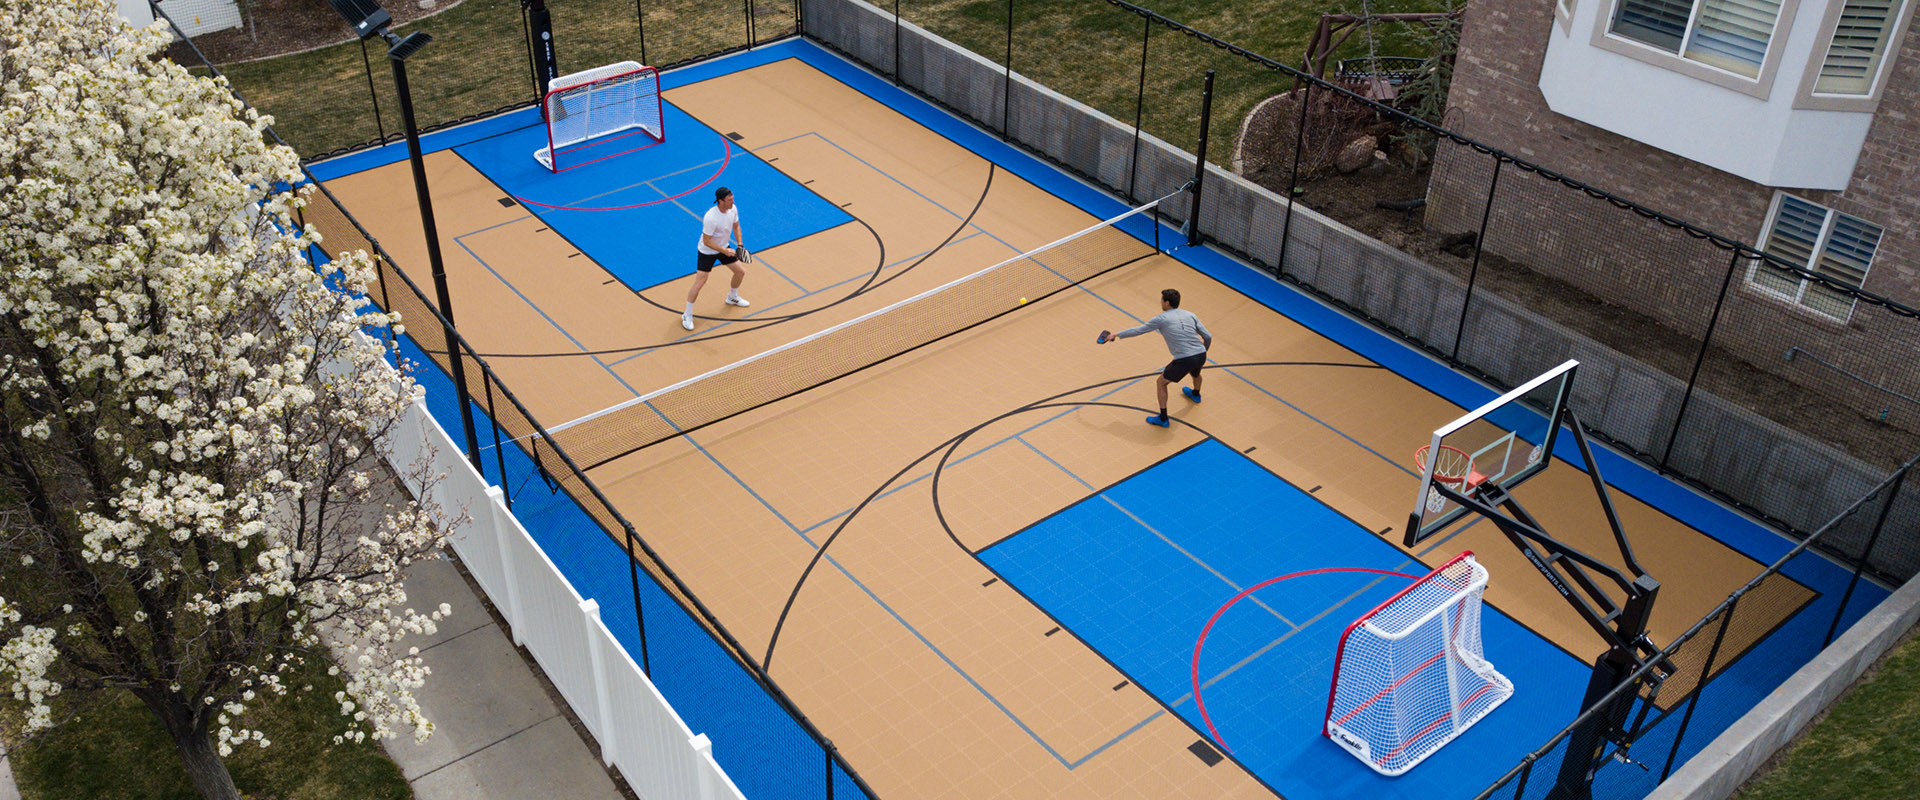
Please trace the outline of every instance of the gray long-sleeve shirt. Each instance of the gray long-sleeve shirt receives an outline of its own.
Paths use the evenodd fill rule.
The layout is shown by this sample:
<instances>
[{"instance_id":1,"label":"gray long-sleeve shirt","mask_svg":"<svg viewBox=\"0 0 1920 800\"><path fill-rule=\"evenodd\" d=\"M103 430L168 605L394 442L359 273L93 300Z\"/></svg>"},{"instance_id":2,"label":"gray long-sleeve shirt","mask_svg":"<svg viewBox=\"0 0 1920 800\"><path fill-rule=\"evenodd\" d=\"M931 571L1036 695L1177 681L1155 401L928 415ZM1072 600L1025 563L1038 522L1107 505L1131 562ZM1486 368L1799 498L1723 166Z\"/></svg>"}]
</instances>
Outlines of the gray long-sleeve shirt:
<instances>
[{"instance_id":1,"label":"gray long-sleeve shirt","mask_svg":"<svg viewBox=\"0 0 1920 800\"><path fill-rule=\"evenodd\" d=\"M1181 309L1170 309L1155 316L1142 325L1117 332L1115 338L1128 338L1144 334L1150 331L1157 331L1162 334L1172 356L1178 358L1206 353L1206 340L1211 338L1211 333L1192 312Z\"/></svg>"}]
</instances>

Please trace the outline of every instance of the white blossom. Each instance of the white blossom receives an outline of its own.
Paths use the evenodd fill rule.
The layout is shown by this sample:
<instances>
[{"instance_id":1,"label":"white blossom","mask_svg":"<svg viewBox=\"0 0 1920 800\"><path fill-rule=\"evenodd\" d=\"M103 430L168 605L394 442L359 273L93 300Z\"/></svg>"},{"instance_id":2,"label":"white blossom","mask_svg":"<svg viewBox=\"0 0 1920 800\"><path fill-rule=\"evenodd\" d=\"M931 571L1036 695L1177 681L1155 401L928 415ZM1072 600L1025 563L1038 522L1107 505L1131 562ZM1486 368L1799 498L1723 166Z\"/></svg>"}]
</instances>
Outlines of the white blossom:
<instances>
[{"instance_id":1,"label":"white blossom","mask_svg":"<svg viewBox=\"0 0 1920 800\"><path fill-rule=\"evenodd\" d=\"M432 733L414 695L429 674L406 639L432 633L452 609L413 610L399 581L405 567L436 552L462 515L432 501L433 476L421 465L396 465L427 487L418 498L385 505L382 464L403 413L421 392L389 343L365 333L399 325L364 299L377 272L365 252L332 252L325 266L310 266L304 256L320 237L293 215L308 202L295 153L262 141L268 120L243 107L221 80L196 77L160 55L170 40L163 26L129 30L109 0L0 0L0 317L0 431L26 450L59 514L37 516L22 508L0 532L0 572L25 576L0 599L0 685L22 711L24 733L47 727L64 678L96 678L68 654L88 652L92 664L141 647L141 658L108 665L117 681L137 680L179 696L226 755L242 743L265 747L270 741L246 721L261 692L286 693L285 675L336 646L346 689L335 699L352 726L341 742ZM82 588L41 567L58 554L84 575ZM0 466L0 478L22 487L11 466ZM216 624L244 635L205 636Z\"/></svg>"}]
</instances>

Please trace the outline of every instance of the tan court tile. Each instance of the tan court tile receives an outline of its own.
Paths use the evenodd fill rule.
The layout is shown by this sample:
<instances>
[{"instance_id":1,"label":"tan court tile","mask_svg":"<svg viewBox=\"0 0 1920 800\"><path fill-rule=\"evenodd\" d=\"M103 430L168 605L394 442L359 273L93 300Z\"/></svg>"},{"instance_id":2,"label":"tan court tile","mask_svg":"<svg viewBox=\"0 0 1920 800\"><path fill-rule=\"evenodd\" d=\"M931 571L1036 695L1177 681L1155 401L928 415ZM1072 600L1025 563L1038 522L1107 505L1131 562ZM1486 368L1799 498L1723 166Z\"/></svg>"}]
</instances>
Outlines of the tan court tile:
<instances>
[{"instance_id":1,"label":"tan court tile","mask_svg":"<svg viewBox=\"0 0 1920 800\"><path fill-rule=\"evenodd\" d=\"M1158 336L1095 346L1095 331L1124 328L1156 312L1159 289L1178 287L1217 337L1202 405L1171 397L1172 411L1368 528L1402 527L1416 487L1405 461L1435 426L1462 413L1455 405L1173 260L1153 257L1023 307L1005 297L1010 314L873 368L593 469L593 479L757 660L808 561L854 508L905 469L904 485L932 469L911 463L952 435L1051 396L1151 407L1151 376L1168 360ZM771 675L884 797L1271 797L1271 793L1230 759L1208 768L1185 749L1200 736L1133 686L1117 693L1114 668L1065 632L1045 636L1053 623L976 560L972 552L1200 441L1191 429L1151 430L1134 410L1083 407L970 459L943 478L943 498L961 541L939 528L926 480L879 499L851 520L799 591L775 648ZM829 290L790 304L807 316L738 335L668 345L683 336L672 317L690 275L642 292L595 283L596 271L518 209L498 205L499 189L450 153L428 157L436 204L462 225L442 232L463 331L484 351L664 345L610 367L583 358L500 360L494 365L541 420L553 424L800 338L1085 227L1095 219L1004 171L992 171L976 156L797 61L784 61L674 91L670 98L764 156L873 226L845 225L761 254L809 288L870 275L885 244L888 262L943 240L979 202L967 237L871 293L850 299ZM1614 498L1649 570L1673 576L1656 611L1655 632L1674 632L1760 567L1629 496ZM1476 550L1494 574L1488 600L1574 653L1591 652L1596 640L1490 525L1475 526L1440 548ZM403 164L329 182L405 266L425 264ZM1583 474L1560 465L1517 492L1553 533L1609 559L1611 543ZM714 315L743 320L799 295L764 273L753 276L753 310L723 309L709 288ZM960 451L968 455L1059 412L1038 410L996 423ZM476 259L450 238L493 224L502 227L469 237ZM563 331L534 311L556 308Z\"/></svg>"}]
</instances>

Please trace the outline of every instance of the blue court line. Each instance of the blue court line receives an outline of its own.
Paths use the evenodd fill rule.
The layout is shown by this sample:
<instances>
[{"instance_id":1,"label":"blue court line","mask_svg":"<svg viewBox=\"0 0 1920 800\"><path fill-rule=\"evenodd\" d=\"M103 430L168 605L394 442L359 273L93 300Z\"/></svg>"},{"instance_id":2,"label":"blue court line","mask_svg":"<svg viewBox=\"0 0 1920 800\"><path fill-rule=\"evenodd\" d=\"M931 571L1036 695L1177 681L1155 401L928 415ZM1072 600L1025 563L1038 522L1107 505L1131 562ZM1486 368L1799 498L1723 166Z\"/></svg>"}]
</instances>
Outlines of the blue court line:
<instances>
[{"instance_id":1,"label":"blue court line","mask_svg":"<svg viewBox=\"0 0 1920 800\"><path fill-rule=\"evenodd\" d=\"M464 242L465 236L474 234L464 234L454 237L455 242L491 274L565 337L583 351L588 349L569 332L496 270L483 258ZM616 373L598 356L588 356L627 390L637 395L637 391Z\"/></svg>"},{"instance_id":2,"label":"blue court line","mask_svg":"<svg viewBox=\"0 0 1920 800\"><path fill-rule=\"evenodd\" d=\"M679 198L671 198L656 184L660 181L676 177L720 163L721 159L713 159L681 169L656 175L650 178L606 191L575 198L566 202L566 206L571 206L643 187L650 189L664 198L669 203L697 220L703 219L703 213L695 211L682 203ZM565 207L553 208L534 206L521 203L521 207L526 209L532 216L546 221L550 228L555 224L546 218L550 213L572 210L579 210ZM769 271L787 281L805 294L808 290L786 274L781 272L770 262L765 262L756 255L756 262L764 264ZM752 149L742 147L746 152L753 153ZM558 228L554 228L555 233L559 233Z\"/></svg>"},{"instance_id":3,"label":"blue court line","mask_svg":"<svg viewBox=\"0 0 1920 800\"><path fill-rule=\"evenodd\" d=\"M1405 473L1417 477L1419 475L1408 469L1396 459L1391 458L1363 443L1334 426L1286 400L1257 382L1250 379L1231 369L1224 369L1224 371L1283 405L1345 439L1366 452L1372 454Z\"/></svg>"},{"instance_id":4,"label":"blue court line","mask_svg":"<svg viewBox=\"0 0 1920 800\"><path fill-rule=\"evenodd\" d=\"M830 554L823 558L940 659L956 674L962 678L1061 764L1071 769L1086 758L1070 763L1047 742L957 663L840 563ZM817 544L733 471L696 441L692 434L682 436L730 478L812 548L819 549Z\"/></svg>"},{"instance_id":5,"label":"blue court line","mask_svg":"<svg viewBox=\"0 0 1920 800\"><path fill-rule=\"evenodd\" d=\"M1009 435L1001 440L986 445L975 451L965 455L950 464L956 466L1025 434L1030 433L1048 424L1083 409L1069 408L1058 412L1026 428ZM930 467L928 471L880 495L877 499L886 497L903 490L931 477L934 470ZM1147 378L1138 378L1124 383L1104 393L1094 396L1094 400L1103 399L1141 382ZM852 506L828 517L806 529L810 531L833 522L855 510Z\"/></svg>"},{"instance_id":6,"label":"blue court line","mask_svg":"<svg viewBox=\"0 0 1920 800\"><path fill-rule=\"evenodd\" d=\"M703 333L721 329L744 321L763 321L764 315L809 298L858 281L866 280L869 276L864 274L836 282L785 301L762 308L738 319L730 319L701 331L674 340L681 341L698 337ZM656 346L642 349L611 363L616 366L629 360L656 352L662 348ZM881 267L882 272L926 255L932 251L924 251L907 256ZM982 234L977 233L957 238L956 242L973 238Z\"/></svg>"},{"instance_id":7,"label":"blue court line","mask_svg":"<svg viewBox=\"0 0 1920 800\"><path fill-rule=\"evenodd\" d=\"M856 161L957 219L965 219L965 215L929 197L917 189L848 150L835 141L816 132L810 132L800 136L812 136L821 140ZM993 234L978 224L970 222L968 227L976 228L994 240L1016 253L1022 252L1017 247ZM796 136L782 142L791 141L800 137Z\"/></svg>"},{"instance_id":8,"label":"blue court line","mask_svg":"<svg viewBox=\"0 0 1920 800\"><path fill-rule=\"evenodd\" d=\"M773 266L771 262L766 262L756 256L755 261L766 266L768 270L787 282L804 295L810 294L810 290ZM673 206L686 212L691 218L704 222L704 213L696 211L683 204L680 199L676 198L669 201ZM828 227L826 231L838 227L845 222Z\"/></svg>"}]
</instances>

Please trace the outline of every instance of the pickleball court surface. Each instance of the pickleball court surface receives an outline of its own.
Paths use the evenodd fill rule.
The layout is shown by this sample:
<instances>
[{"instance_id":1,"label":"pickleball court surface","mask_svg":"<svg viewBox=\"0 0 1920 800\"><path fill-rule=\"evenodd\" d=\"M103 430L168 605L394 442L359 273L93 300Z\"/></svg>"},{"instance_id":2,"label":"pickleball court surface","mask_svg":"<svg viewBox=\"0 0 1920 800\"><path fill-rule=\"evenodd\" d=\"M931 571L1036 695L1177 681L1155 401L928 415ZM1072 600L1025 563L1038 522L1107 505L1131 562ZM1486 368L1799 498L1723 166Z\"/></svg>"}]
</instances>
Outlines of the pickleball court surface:
<instances>
[{"instance_id":1,"label":"pickleball court surface","mask_svg":"<svg viewBox=\"0 0 1920 800\"><path fill-rule=\"evenodd\" d=\"M1471 797L1572 720L1601 641L1490 523L1468 524L1410 552L1398 544L1419 482L1409 456L1436 428L1497 394L1164 226L1155 253L1150 215L1123 224L1137 246L1109 271L1025 303L1006 297L1007 313L880 364L589 468L588 477L881 797ZM428 136L426 163L459 330L539 421L550 428L875 311L1122 213L1127 207L812 45L795 40L665 73L666 141L555 175L530 157L546 140L536 109L522 110ZM1482 630L1488 659L1516 684L1514 698L1409 774L1383 779L1319 734L1339 631L1408 581L1374 573L1328 573L1275 584L1220 617L1197 664L1214 739L1193 696L1194 649L1206 620L1241 589L1288 572L1347 567L1417 574L1470 550L1491 572ZM1641 564L1663 583L1651 635L1664 644L1791 547L1790 542L1618 456L1597 455ZM783 797L819 766L779 763L783 713L770 703L738 700L759 690L652 586L648 647L658 683L749 797ZM1848 573L1805 558L1754 591L1785 612L1775 624L1729 634L1719 685L1760 698L1815 651ZM633 650L626 556L567 496L522 492L514 512ZM320 163L312 169L417 281L427 264L404 149L392 145ZM1214 333L1202 404L1172 398L1173 428L1145 426L1165 349L1156 335L1096 346L1093 333L1140 324L1171 286ZM1562 440L1553 466L1514 492L1551 534L1613 563L1619 558L1576 450ZM720 184L736 191L745 241L755 253L742 308L723 306L724 268L701 295L695 332L678 325L702 214ZM451 385L441 368L417 370L440 420L457 420ZM1694 731L1727 726L1746 706L1720 701L1695 712ZM527 453L507 443L507 482L527 483ZM1850 609L1867 609L1886 592L1864 585ZM1661 711L1683 697L1698 675L1661 694ZM422 366L443 360L407 345Z\"/></svg>"}]
</instances>

